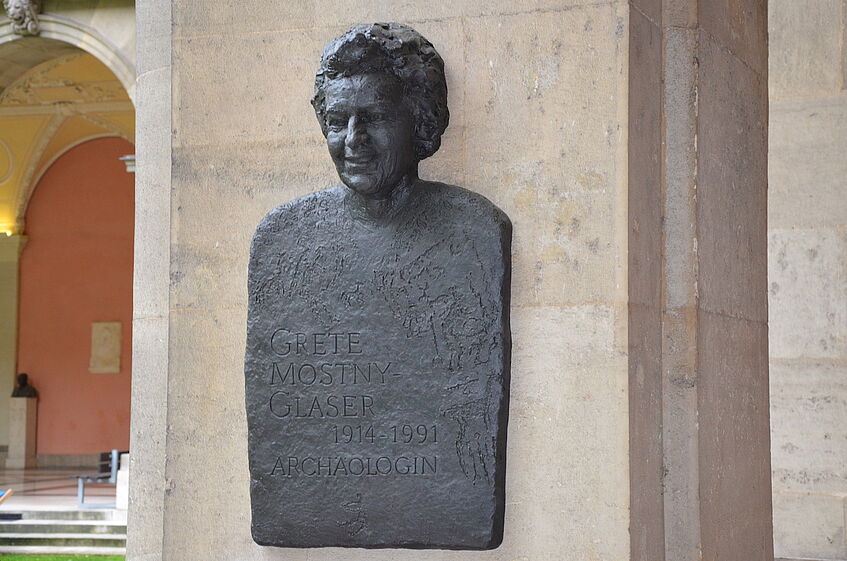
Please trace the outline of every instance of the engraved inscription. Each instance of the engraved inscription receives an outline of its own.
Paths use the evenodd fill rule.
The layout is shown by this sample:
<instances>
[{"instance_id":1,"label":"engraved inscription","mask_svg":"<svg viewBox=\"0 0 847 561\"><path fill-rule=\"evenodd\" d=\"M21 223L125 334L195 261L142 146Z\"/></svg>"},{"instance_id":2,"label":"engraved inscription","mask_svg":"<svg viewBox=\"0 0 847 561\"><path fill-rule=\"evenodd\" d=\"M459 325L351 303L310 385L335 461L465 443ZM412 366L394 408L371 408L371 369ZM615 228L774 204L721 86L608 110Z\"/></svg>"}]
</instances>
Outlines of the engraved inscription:
<instances>
[{"instance_id":1,"label":"engraved inscription","mask_svg":"<svg viewBox=\"0 0 847 561\"><path fill-rule=\"evenodd\" d=\"M270 472L271 476L279 475L288 476L302 475L309 477L370 476L406 475L434 475L437 471L438 456L358 457L295 457L289 456L285 458L278 456Z\"/></svg>"},{"instance_id":2,"label":"engraved inscription","mask_svg":"<svg viewBox=\"0 0 847 561\"><path fill-rule=\"evenodd\" d=\"M362 355L364 351L361 332L336 332L316 333L290 330L279 326L270 334L268 344L273 354L281 358L298 358L302 361L272 362L270 367L268 411L275 419L321 423L327 420L353 421L357 419L379 421L379 394L343 393L358 386L377 386L387 384L396 373L391 372L391 362L343 361L353 355ZM277 456L269 475L316 477L435 475L437 471L437 456L418 456L404 449L391 451L401 455L372 457L319 456L328 451L340 451L345 445L378 444L406 447L438 442L437 424L329 424L326 441L321 444L327 444L309 456ZM322 362L318 357L336 357L339 362Z\"/></svg>"}]
</instances>

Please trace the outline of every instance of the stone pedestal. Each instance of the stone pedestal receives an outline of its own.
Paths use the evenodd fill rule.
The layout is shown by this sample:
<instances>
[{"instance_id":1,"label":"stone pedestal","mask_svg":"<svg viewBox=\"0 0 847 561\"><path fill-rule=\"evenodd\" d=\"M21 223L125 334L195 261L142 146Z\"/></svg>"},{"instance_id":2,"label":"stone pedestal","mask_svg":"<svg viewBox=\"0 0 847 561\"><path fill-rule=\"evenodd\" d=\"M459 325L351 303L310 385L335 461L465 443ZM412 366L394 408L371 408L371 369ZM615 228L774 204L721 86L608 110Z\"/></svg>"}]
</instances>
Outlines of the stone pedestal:
<instances>
[{"instance_id":1,"label":"stone pedestal","mask_svg":"<svg viewBox=\"0 0 847 561\"><path fill-rule=\"evenodd\" d=\"M26 237L18 235L8 236L0 233L0 412L6 411L13 388L16 374L18 327L19 266L20 256L26 244ZM7 435L9 431L7 425L8 419L5 414L0 414L0 445L8 444Z\"/></svg>"},{"instance_id":2,"label":"stone pedestal","mask_svg":"<svg viewBox=\"0 0 847 561\"><path fill-rule=\"evenodd\" d=\"M18 397L10 399L9 416L9 440L8 455L6 462L6 469L20 469L36 467L36 433L37 411L37 398L29 398Z\"/></svg>"}]
</instances>

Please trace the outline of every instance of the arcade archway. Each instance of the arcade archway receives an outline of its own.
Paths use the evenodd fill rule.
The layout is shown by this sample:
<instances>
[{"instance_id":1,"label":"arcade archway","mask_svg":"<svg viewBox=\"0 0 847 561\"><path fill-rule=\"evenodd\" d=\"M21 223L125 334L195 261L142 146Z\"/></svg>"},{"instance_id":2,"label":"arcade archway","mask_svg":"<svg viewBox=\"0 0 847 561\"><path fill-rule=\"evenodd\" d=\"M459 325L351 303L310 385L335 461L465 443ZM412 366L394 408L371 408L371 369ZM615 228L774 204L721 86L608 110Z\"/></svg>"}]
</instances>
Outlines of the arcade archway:
<instances>
[{"instance_id":1,"label":"arcade archway","mask_svg":"<svg viewBox=\"0 0 847 561\"><path fill-rule=\"evenodd\" d=\"M0 293L0 422L0 451L9 442L8 405L16 373L27 371L40 394L37 453L41 466L90 465L94 454L113 448L127 449L129 436L129 404L131 364L133 177L119 157L133 154L135 111L125 84L131 83L130 67L118 54L109 54L108 45L92 36L85 40L83 31L46 15L42 20L42 36L13 39L0 31L0 142ZM119 324L117 340L110 349L112 364L104 369L96 364L103 352L93 331L102 323ZM90 47L84 50L57 38Z\"/></svg>"}]
</instances>

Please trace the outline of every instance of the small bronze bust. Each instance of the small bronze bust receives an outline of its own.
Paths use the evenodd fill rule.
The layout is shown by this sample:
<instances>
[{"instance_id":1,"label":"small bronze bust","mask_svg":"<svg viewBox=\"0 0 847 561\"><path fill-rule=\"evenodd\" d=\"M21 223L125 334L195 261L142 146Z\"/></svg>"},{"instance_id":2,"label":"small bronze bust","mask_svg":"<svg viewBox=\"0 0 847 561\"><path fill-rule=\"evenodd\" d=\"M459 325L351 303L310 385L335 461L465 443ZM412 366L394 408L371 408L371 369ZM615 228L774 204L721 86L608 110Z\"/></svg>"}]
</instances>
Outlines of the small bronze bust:
<instances>
[{"instance_id":1,"label":"small bronze bust","mask_svg":"<svg viewBox=\"0 0 847 561\"><path fill-rule=\"evenodd\" d=\"M28 378L28 374L24 373L20 373L17 377L17 384L11 396L12 397L19 397L30 398L37 397L37 392L35 388L29 384Z\"/></svg>"},{"instance_id":2,"label":"small bronze bust","mask_svg":"<svg viewBox=\"0 0 847 561\"><path fill-rule=\"evenodd\" d=\"M249 263L247 343L245 365L253 539L259 544L286 547L323 547L492 549L502 541L505 504L505 455L511 340L509 322L511 224L507 216L485 197L461 188L418 178L418 163L438 150L449 119L444 62L431 43L410 27L394 23L359 25L327 44L318 70L312 104L342 184L278 206L265 217L254 234Z\"/></svg>"}]
</instances>

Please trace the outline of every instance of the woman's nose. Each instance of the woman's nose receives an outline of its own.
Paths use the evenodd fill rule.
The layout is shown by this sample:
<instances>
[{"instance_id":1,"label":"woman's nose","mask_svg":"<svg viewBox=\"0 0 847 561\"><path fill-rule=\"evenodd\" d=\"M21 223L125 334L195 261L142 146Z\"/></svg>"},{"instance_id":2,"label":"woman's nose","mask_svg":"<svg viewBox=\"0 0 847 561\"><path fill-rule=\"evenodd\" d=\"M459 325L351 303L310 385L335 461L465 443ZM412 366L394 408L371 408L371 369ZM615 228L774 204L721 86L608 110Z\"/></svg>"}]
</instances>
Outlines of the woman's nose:
<instances>
[{"instance_id":1,"label":"woman's nose","mask_svg":"<svg viewBox=\"0 0 847 561\"><path fill-rule=\"evenodd\" d=\"M363 144L367 141L367 132L361 119L356 116L351 116L347 128L347 135L345 143L348 148L355 148Z\"/></svg>"}]
</instances>

